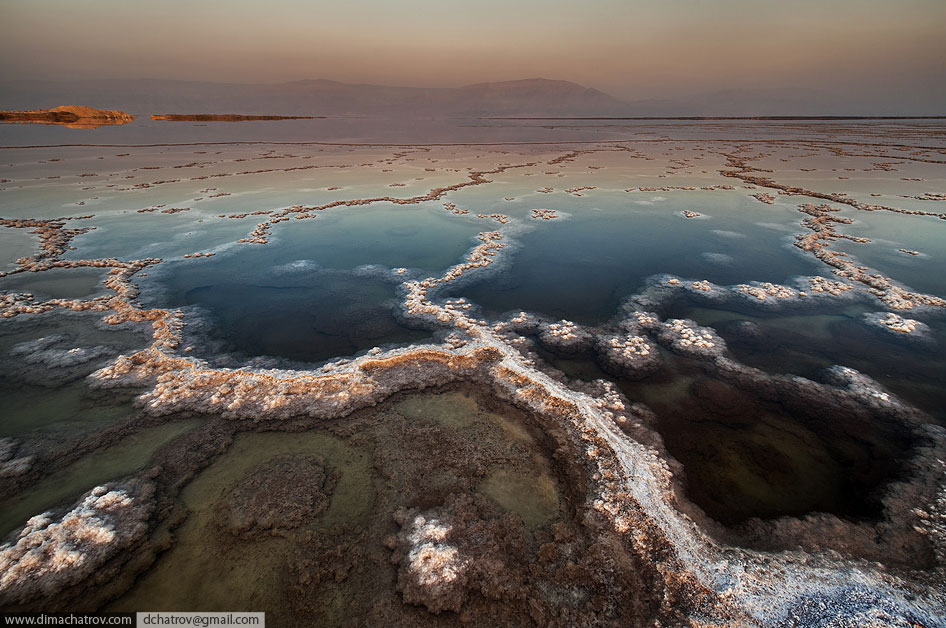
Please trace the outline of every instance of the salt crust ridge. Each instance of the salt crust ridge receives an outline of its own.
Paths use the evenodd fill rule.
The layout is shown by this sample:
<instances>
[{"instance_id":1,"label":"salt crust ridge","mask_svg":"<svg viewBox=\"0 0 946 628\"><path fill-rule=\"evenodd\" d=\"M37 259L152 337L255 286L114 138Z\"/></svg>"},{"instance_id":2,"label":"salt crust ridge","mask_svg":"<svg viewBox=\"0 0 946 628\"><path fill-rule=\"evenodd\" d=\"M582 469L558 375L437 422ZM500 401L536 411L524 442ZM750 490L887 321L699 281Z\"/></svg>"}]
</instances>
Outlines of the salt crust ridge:
<instances>
[{"instance_id":1,"label":"salt crust ridge","mask_svg":"<svg viewBox=\"0 0 946 628\"><path fill-rule=\"evenodd\" d=\"M178 353L185 319L183 312L138 308L131 277L161 260L63 262L57 258L80 229L65 229L65 221L4 221L4 226L36 228L44 250L20 270L90 265L111 268L104 285L115 294L86 300L58 299L39 303L26 293L0 294L0 310L5 318L59 309L103 312L106 324L151 323L154 341L148 349L120 356L88 378L96 387L148 386L138 400L145 412L157 417L183 411L217 414L225 418L265 421L301 416L321 419L340 416L381 400L396 391L462 380L480 381L502 397L567 430L582 446L586 464L594 472L587 503L643 556L654 556L668 592L689 594L694 626L721 622L759 626L943 625L946 554L946 433L867 377L845 366L831 369L833 386L789 376L771 376L726 358L725 344L713 331L686 320L661 321L653 312L662 301L683 289L691 297L713 300L741 299L755 307L772 308L800 305L810 300L864 299L863 288L891 309L923 312L942 306L942 301L915 294L836 259L821 245L835 236L830 207L805 206L812 234L798 243L855 282L800 278L794 287L756 282L728 287L664 276L653 279L646 290L625 302L624 334L604 338L567 321L534 324L541 340L564 351L589 343L616 349L619 355L649 350L652 342L703 361L706 369L735 383L770 386L780 394L812 396L902 422L923 440L912 461L914 476L893 487L911 497L912 509L888 508L886 525L902 528L911 523L935 556L935 565L927 571L891 570L876 562L831 550L762 552L719 542L708 531L713 523L682 511L666 452L629 437L618 423L636 420L617 393L602 381L600 396L581 392L542 371L509 340L514 328L496 328L472 315L475 309L462 299L437 299L439 290L484 270L498 272L512 242L502 231L483 232L465 260L437 278L412 279L403 283L403 316L451 331L444 343L369 353L351 360L337 360L310 371L282 369L212 369L206 362ZM133 480L95 489L60 519L33 518L19 534L17 543L0 548L3 594L20 601L33 594L47 598L89 576L92 569L143 537L152 508L150 484ZM896 333L910 334L923 329L917 325L885 316L881 324ZM796 522L787 523L815 529L824 522Z\"/></svg>"}]
</instances>

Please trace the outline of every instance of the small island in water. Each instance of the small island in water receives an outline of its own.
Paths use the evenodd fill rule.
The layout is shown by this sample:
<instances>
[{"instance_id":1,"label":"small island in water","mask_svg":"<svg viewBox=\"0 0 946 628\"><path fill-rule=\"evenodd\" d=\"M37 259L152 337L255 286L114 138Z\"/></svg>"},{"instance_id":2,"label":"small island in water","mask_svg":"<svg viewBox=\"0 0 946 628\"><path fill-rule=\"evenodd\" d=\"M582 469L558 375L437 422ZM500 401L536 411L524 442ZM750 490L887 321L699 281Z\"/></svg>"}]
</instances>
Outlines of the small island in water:
<instances>
[{"instance_id":1,"label":"small island in water","mask_svg":"<svg viewBox=\"0 0 946 628\"><path fill-rule=\"evenodd\" d=\"M18 110L0 111L0 122L23 123L51 124L67 126L71 128L94 128L105 125L115 125L126 124L135 119L134 115L122 111L112 110L102 110L80 105L62 105L52 109Z\"/></svg>"}]
</instances>

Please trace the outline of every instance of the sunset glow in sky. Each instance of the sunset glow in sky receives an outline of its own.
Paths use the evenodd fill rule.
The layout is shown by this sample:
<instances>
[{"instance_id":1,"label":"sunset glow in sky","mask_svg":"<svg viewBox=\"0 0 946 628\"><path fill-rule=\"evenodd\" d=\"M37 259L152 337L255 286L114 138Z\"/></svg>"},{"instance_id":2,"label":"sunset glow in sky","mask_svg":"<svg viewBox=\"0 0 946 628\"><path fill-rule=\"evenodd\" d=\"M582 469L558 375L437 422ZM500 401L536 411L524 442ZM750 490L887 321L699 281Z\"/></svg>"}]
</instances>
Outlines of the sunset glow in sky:
<instances>
[{"instance_id":1,"label":"sunset glow in sky","mask_svg":"<svg viewBox=\"0 0 946 628\"><path fill-rule=\"evenodd\" d=\"M534 77L570 80L627 99L660 98L730 88L804 87L848 92L850 97L911 98L928 105L946 103L946 0L791 0L590 0L583 2L556 0L349 0L342 2L211 0L166 0L150 3L109 0L1 0L0 5L0 50L4 59L0 79L164 78L226 82L277 82L313 78L396 85L443 86Z\"/></svg>"}]
</instances>

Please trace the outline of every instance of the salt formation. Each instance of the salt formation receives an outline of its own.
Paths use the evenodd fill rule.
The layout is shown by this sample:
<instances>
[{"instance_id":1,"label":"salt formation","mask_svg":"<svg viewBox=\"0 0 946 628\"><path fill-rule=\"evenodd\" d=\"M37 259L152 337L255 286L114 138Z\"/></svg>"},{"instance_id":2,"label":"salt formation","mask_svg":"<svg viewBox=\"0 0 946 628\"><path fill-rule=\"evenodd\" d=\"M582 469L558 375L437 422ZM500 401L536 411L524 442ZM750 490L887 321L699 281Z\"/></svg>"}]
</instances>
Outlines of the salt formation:
<instances>
[{"instance_id":1,"label":"salt formation","mask_svg":"<svg viewBox=\"0 0 946 628\"><path fill-rule=\"evenodd\" d=\"M28 471L32 466L34 461L34 457L30 455L22 456L15 456L21 444L15 439L11 437L4 437L0 439L0 478L5 477L10 477L22 475Z\"/></svg>"},{"instance_id":2,"label":"salt formation","mask_svg":"<svg viewBox=\"0 0 946 628\"><path fill-rule=\"evenodd\" d=\"M633 379L645 377L658 369L660 364L660 356L656 345L645 336L632 334L622 335L601 336L597 339L596 346L601 364L608 371Z\"/></svg>"},{"instance_id":3,"label":"salt formation","mask_svg":"<svg viewBox=\"0 0 946 628\"><path fill-rule=\"evenodd\" d=\"M547 220L551 220L556 218L559 216L555 210L547 209L533 209L531 217L534 219Z\"/></svg>"},{"instance_id":4,"label":"salt formation","mask_svg":"<svg viewBox=\"0 0 946 628\"><path fill-rule=\"evenodd\" d=\"M62 335L44 337L15 345L10 351L11 355L20 357L22 361L28 364L35 364L54 369L65 369L86 364L102 357L113 355L114 351L105 346L82 347L73 347L68 349L54 348L56 345L66 343L69 339Z\"/></svg>"},{"instance_id":5,"label":"salt formation","mask_svg":"<svg viewBox=\"0 0 946 628\"><path fill-rule=\"evenodd\" d=\"M593 339L592 335L580 326L570 321L562 320L540 326L538 338L542 344L554 351L564 354L576 354L586 350L590 347Z\"/></svg>"},{"instance_id":6,"label":"salt formation","mask_svg":"<svg viewBox=\"0 0 946 628\"><path fill-rule=\"evenodd\" d=\"M106 297L39 301L25 293L0 295L0 315L7 318L57 309L101 312L107 324L150 323L153 334L150 347L118 357L89 377L98 388L144 387L136 402L151 419L181 412L216 415L223 421L263 423L290 419L316 421L342 417L403 391L460 381L471 382L522 409L561 441L562 464L588 475L573 506L597 539L587 559L552 546L540 558L602 585L592 603L609 612L620 612L614 581L639 577L635 594L652 602L642 623L669 625L845 626L860 623L908 626L942 624L946 559L946 475L943 468L945 432L871 379L845 366L829 369L826 384L795 376L772 376L727 357L725 343L714 331L686 319L661 319L662 306L679 297L712 303L738 300L753 307L801 306L816 299L871 298L897 311L946 305L946 300L910 291L831 250L829 244L842 236L833 225L846 223L831 206L802 205L807 232L795 244L833 268L842 281L802 277L795 287L764 283L723 286L661 275L623 305L624 318L602 332L567 321L549 322L524 312L492 327L463 299L440 300L441 291L473 273L495 268L509 248L508 231L484 232L466 258L439 276L404 281L400 314L444 332L446 342L364 354L326 364L317 370L216 368L181 349L184 314L177 311L141 308L132 278L161 260L61 260L71 238L87 230L65 228L66 221L3 221L5 227L33 229L42 241L40 254L21 260L15 272L86 266L109 268ZM633 373L652 368L659 355L657 344L686 357L727 385L753 392L804 413L889 422L910 431L919 443L909 475L884 496L884 513L878 522L856 523L818 517L763 523L749 532L726 531L700 513L680 490L678 469L651 428L646 407L626 402L615 388L599 381L582 387L538 369L511 334L533 334L548 348L568 355L595 349L602 364ZM399 533L390 541L403 600L439 614L461 610L474 593L492 599L520 599L516 589L525 568L514 523L463 496L435 507L398 511ZM44 515L31 519L13 543L0 548L0 600L6 605L40 605L81 584L94 585L115 572L105 567L131 555L153 519L152 484L131 481L97 488L60 519ZM331 492L330 473L315 462L293 461L284 468L252 473L231 495L226 529L239 536L275 532L317 516ZM335 207L353 207L378 201L405 204L442 199L447 192L488 182L485 176L532 163L471 172L467 181L407 199L384 197L331 202L317 207L296 206L268 213L246 242L265 245L273 225ZM299 480L313 495L284 521L276 521L260 487L295 488ZM729 155L729 175L754 186L824 198L753 174L748 156ZM912 320L885 316L881 324L893 333L920 329ZM754 534L774 544L766 551L740 543ZM16 444L4 441L0 449L4 462L16 462ZM303 480L292 475L297 465L312 472ZM826 200L863 208L834 194ZM575 150L558 159L560 164L581 154ZM41 342L23 353L46 351ZM912 508L895 501L908 494ZM552 610L569 614L568 603Z\"/></svg>"},{"instance_id":7,"label":"salt formation","mask_svg":"<svg viewBox=\"0 0 946 628\"><path fill-rule=\"evenodd\" d=\"M421 513L415 510L397 510L394 518L402 527L401 533L387 542L393 551L392 562L399 564L398 587L407 603L423 604L433 614L448 610L459 612L471 589L477 589L488 597L512 597L521 583L521 574L517 573L516 557L521 557L523 542L521 524L512 516L482 519L480 511L486 507L480 497L479 506L471 496L452 496L443 511Z\"/></svg>"},{"instance_id":8,"label":"salt formation","mask_svg":"<svg viewBox=\"0 0 946 628\"><path fill-rule=\"evenodd\" d=\"M736 291L763 302L770 302L771 300L786 299L792 299L800 295L789 287L777 285L767 282L762 282L754 285L744 284L736 286Z\"/></svg>"},{"instance_id":9,"label":"salt formation","mask_svg":"<svg viewBox=\"0 0 946 628\"><path fill-rule=\"evenodd\" d=\"M927 344L933 342L929 326L922 322L917 320L905 318L893 312L877 312L862 315L864 322L873 329L879 330L889 337L894 339Z\"/></svg>"},{"instance_id":10,"label":"salt formation","mask_svg":"<svg viewBox=\"0 0 946 628\"><path fill-rule=\"evenodd\" d=\"M774 204L776 198L774 195L767 193L756 193L751 195L749 195L755 198L759 201L766 204Z\"/></svg>"},{"instance_id":11,"label":"salt formation","mask_svg":"<svg viewBox=\"0 0 946 628\"><path fill-rule=\"evenodd\" d=\"M41 514L30 519L14 541L0 546L0 603L8 609L55 596L68 587L90 578L101 580L109 575L101 568L107 561L141 541L148 530L147 522L153 511L153 486L148 482L130 481L123 483L113 483L97 487L85 496L69 511L57 518L50 513Z\"/></svg>"},{"instance_id":12,"label":"salt formation","mask_svg":"<svg viewBox=\"0 0 946 628\"><path fill-rule=\"evenodd\" d=\"M830 244L840 238L854 239L836 231L834 224L851 224L852 219L835 216L838 209L827 204L817 205L807 203L798 207L800 211L810 216L802 224L812 232L797 236L795 246L803 250L811 252L817 259L834 268L837 275L865 285L867 291L874 295L888 307L898 310L909 310L922 307L946 307L946 300L939 297L909 291L898 285L890 278L878 273L874 273L868 268L857 264L844 253L829 248Z\"/></svg>"},{"instance_id":13,"label":"salt formation","mask_svg":"<svg viewBox=\"0 0 946 628\"><path fill-rule=\"evenodd\" d=\"M712 328L704 327L698 325L692 321L677 319L674 319L664 322L658 338L676 352L697 357L702 357L722 355L726 349L725 343Z\"/></svg>"}]
</instances>

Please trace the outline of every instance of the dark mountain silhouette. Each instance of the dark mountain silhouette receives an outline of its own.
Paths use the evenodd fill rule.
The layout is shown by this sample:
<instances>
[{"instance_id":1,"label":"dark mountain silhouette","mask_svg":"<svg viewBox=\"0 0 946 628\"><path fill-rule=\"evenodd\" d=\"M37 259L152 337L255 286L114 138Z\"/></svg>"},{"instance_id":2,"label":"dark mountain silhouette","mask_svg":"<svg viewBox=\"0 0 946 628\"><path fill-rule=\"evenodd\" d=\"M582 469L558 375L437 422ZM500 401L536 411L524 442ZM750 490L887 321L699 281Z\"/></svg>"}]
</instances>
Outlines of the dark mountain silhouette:
<instances>
[{"instance_id":1,"label":"dark mountain silhouette","mask_svg":"<svg viewBox=\"0 0 946 628\"><path fill-rule=\"evenodd\" d=\"M22 80L0 83L0 109L40 109L67 103L83 103L103 109L118 109L140 115L222 113L252 115L381 116L415 117L581 117L746 116L943 115L943 111L905 109L904 101L878 95L869 100L835 92L796 87L727 89L668 100L620 100L600 91L563 80L533 79L475 84L456 88L405 87L346 83L321 79L272 84L241 84L144 79L136 80L46 81Z\"/></svg>"},{"instance_id":2,"label":"dark mountain silhouette","mask_svg":"<svg viewBox=\"0 0 946 628\"><path fill-rule=\"evenodd\" d=\"M144 114L209 113L219 112L276 115L360 115L387 114L420 116L431 115L479 116L484 115L565 115L569 116L624 115L627 111L627 104L602 92L568 82L543 79L530 79L518 81L484 83L457 88L424 88L350 84L326 80L310 80L276 84L234 84L157 80L114 80L49 82L41 81L13 81L0 86L0 108L7 109L48 107L65 102L80 102Z\"/></svg>"}]
</instances>

